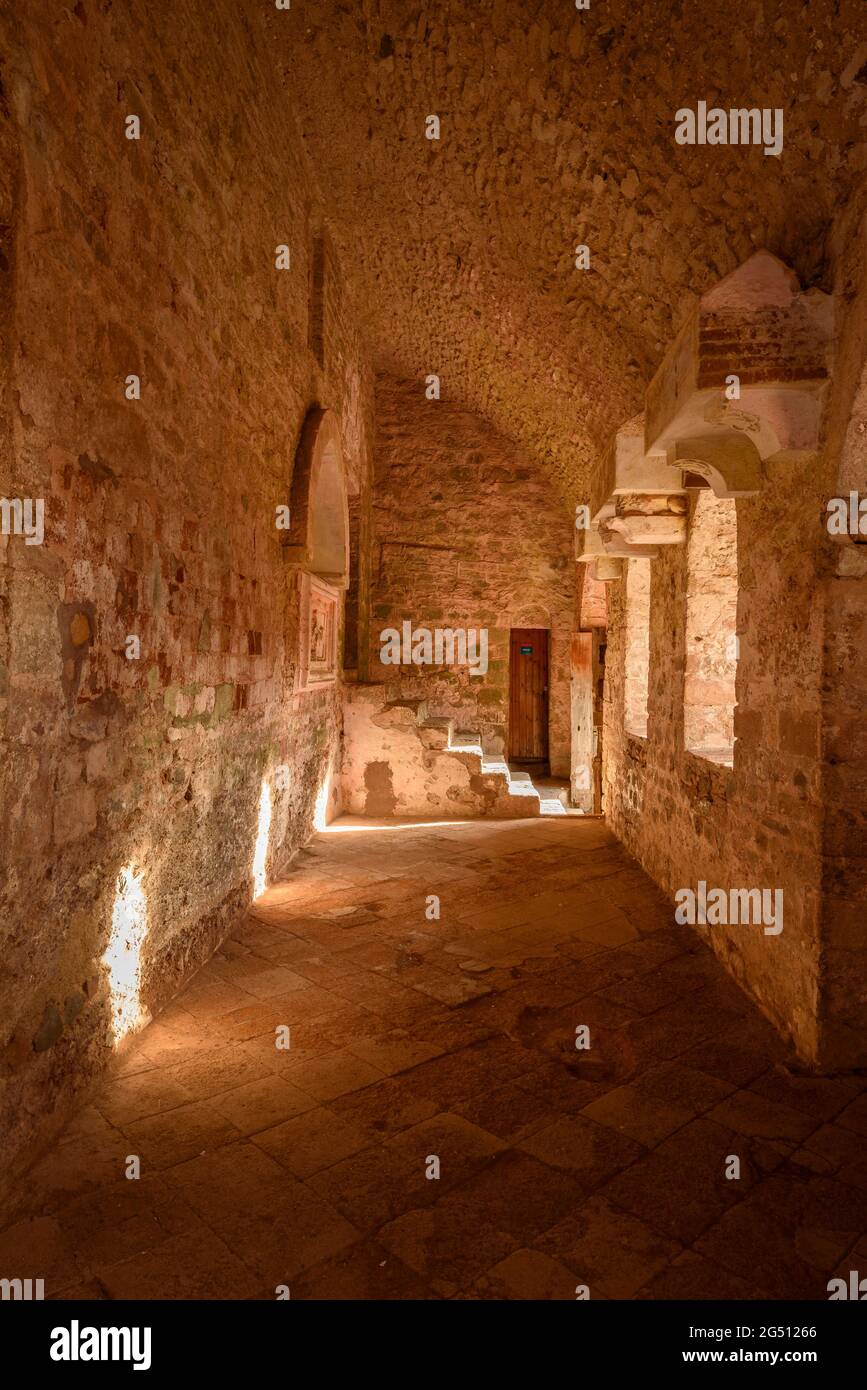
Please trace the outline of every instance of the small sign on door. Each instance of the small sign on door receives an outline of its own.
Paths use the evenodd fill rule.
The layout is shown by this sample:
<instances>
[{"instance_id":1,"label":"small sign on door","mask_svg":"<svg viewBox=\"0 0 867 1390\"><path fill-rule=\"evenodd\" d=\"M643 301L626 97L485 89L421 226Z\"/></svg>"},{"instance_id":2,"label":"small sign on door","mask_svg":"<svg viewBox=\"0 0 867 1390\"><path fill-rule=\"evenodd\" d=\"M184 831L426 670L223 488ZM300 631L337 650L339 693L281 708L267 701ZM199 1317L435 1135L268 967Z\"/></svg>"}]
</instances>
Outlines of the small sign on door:
<instances>
[{"instance_id":1,"label":"small sign on door","mask_svg":"<svg viewBox=\"0 0 867 1390\"><path fill-rule=\"evenodd\" d=\"M522 655L527 654L532 654L534 650L532 645L526 646L520 646L520 652Z\"/></svg>"}]
</instances>

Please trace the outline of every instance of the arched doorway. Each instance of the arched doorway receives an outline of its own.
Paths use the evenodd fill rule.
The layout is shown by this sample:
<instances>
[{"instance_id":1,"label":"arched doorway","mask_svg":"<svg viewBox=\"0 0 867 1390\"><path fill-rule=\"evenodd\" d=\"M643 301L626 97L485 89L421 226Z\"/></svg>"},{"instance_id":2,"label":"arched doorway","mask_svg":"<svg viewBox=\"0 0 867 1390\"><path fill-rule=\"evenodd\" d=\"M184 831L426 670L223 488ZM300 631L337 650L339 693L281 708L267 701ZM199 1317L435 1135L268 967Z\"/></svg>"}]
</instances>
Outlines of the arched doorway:
<instances>
[{"instance_id":1,"label":"arched doorway","mask_svg":"<svg viewBox=\"0 0 867 1390\"><path fill-rule=\"evenodd\" d=\"M300 626L297 689L306 689L333 683L338 677L343 594L349 585L349 522L346 477L339 427L333 412L316 407L306 417L296 455L290 495L290 528L286 534L286 559L299 573Z\"/></svg>"}]
</instances>

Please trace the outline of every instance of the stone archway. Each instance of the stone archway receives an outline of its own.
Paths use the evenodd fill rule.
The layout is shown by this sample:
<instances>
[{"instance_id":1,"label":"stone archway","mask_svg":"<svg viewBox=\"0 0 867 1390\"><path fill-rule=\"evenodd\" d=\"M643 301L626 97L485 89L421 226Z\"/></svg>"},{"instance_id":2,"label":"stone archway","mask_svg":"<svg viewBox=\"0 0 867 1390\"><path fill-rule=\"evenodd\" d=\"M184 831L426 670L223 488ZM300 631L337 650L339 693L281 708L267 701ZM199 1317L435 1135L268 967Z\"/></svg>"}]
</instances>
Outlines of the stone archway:
<instances>
[{"instance_id":1,"label":"stone archway","mask_svg":"<svg viewBox=\"0 0 867 1390\"><path fill-rule=\"evenodd\" d=\"M290 527L286 539L287 558L301 569L337 589L347 589L349 581L349 524L346 473L337 419L331 411L315 408L307 414L296 455L290 497Z\"/></svg>"},{"instance_id":2,"label":"stone archway","mask_svg":"<svg viewBox=\"0 0 867 1390\"><path fill-rule=\"evenodd\" d=\"M350 568L349 519L346 474L338 421L333 412L316 407L306 415L295 460L290 496L290 529L286 534L285 559L296 570L299 607L299 656L296 687L303 690L335 683L340 667L340 630L342 619L342 596L349 586Z\"/></svg>"}]
</instances>

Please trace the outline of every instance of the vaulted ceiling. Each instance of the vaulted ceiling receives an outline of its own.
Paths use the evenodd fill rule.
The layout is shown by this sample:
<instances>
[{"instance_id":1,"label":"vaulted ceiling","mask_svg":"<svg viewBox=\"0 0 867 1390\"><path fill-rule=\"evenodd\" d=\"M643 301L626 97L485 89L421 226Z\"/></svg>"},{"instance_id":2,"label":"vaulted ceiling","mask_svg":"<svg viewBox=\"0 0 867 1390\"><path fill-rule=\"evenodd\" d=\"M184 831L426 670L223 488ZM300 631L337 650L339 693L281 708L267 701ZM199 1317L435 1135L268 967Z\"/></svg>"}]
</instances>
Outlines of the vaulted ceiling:
<instances>
[{"instance_id":1,"label":"vaulted ceiling","mask_svg":"<svg viewBox=\"0 0 867 1390\"><path fill-rule=\"evenodd\" d=\"M549 468L568 499L580 499L601 443L641 402L642 391L693 299L763 244L794 266L803 283L829 289L828 234L833 215L867 165L867 7L862 0L762 0L744 7L708 0L591 0L590 10L577 11L572 0L360 0L294 0L289 13L271 16L274 51L322 188L327 218L344 264L356 279L377 366L408 377L441 376L443 395L483 415ZM675 112L704 100L710 106L783 108L785 149L778 159L750 146L680 146L674 141ZM590 248L590 270L575 268L576 245ZM424 138L428 115L440 117L440 140Z\"/></svg>"}]
</instances>

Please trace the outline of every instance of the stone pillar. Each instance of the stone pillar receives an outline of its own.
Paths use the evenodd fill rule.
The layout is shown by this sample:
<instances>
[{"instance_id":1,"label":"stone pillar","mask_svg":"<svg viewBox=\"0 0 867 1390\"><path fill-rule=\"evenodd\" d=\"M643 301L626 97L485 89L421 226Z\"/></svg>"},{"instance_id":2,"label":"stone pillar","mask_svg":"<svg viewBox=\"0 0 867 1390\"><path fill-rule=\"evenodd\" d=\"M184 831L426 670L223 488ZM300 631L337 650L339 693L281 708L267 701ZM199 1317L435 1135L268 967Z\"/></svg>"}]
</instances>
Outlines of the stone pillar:
<instances>
[{"instance_id":1,"label":"stone pillar","mask_svg":"<svg viewBox=\"0 0 867 1390\"><path fill-rule=\"evenodd\" d=\"M571 710L572 732L571 799L573 806L593 815L597 809L595 805L593 768L594 754L594 688L593 631L580 631L573 634L571 650Z\"/></svg>"}]
</instances>

